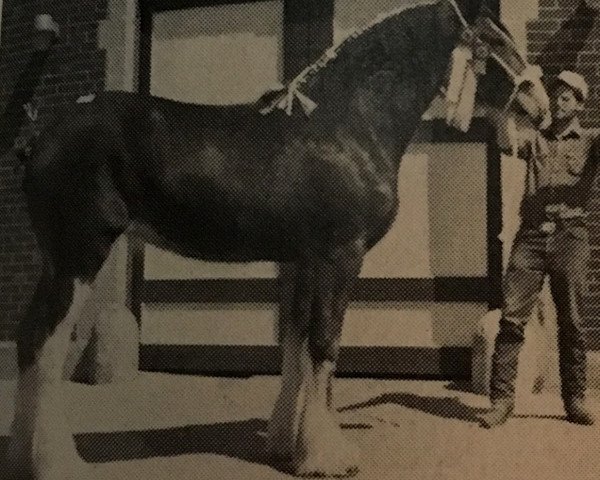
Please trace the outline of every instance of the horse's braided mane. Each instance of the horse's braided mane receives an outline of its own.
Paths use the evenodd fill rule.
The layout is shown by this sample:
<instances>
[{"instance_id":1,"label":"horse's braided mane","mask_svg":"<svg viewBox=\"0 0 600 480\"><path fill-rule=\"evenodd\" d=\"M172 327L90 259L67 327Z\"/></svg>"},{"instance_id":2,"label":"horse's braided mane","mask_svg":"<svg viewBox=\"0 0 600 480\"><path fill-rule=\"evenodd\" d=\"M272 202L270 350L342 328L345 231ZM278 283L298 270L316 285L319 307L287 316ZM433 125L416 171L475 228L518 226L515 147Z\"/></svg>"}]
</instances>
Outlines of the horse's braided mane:
<instances>
[{"instance_id":1,"label":"horse's braided mane","mask_svg":"<svg viewBox=\"0 0 600 480\"><path fill-rule=\"evenodd\" d=\"M324 52L322 56L303 70L284 87L276 91L279 93L276 98L272 99L273 92L268 92L262 97L261 102L271 105L265 110L272 111L286 94L307 83L332 63L340 54L361 46L361 42L366 41L372 34L376 33L379 27L396 17L403 15L408 11L423 7L436 5L445 0L414 0L411 4L402 6L380 15L364 26L356 29L341 40L338 44L333 46Z\"/></svg>"}]
</instances>

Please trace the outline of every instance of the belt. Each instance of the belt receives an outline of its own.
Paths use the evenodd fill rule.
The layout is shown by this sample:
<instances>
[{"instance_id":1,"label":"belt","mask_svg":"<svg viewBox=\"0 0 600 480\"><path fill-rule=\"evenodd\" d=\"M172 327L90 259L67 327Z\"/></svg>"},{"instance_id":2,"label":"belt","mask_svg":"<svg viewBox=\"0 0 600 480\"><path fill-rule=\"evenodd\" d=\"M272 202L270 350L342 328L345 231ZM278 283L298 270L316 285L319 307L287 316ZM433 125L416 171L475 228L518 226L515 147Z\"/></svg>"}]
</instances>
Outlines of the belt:
<instances>
[{"instance_id":1,"label":"belt","mask_svg":"<svg viewBox=\"0 0 600 480\"><path fill-rule=\"evenodd\" d=\"M588 212L584 211L583 207L569 207L564 204L552 204L546 205L545 210L547 220L543 222L539 225L539 231L546 234L551 234L555 232L557 228L557 223L561 223L565 221L577 219L582 219L588 216Z\"/></svg>"},{"instance_id":2,"label":"belt","mask_svg":"<svg viewBox=\"0 0 600 480\"><path fill-rule=\"evenodd\" d=\"M566 220L564 219L583 218L588 217L588 213L581 207L570 207L564 204L550 204L545 206L545 212L547 217L552 220L557 219Z\"/></svg>"}]
</instances>

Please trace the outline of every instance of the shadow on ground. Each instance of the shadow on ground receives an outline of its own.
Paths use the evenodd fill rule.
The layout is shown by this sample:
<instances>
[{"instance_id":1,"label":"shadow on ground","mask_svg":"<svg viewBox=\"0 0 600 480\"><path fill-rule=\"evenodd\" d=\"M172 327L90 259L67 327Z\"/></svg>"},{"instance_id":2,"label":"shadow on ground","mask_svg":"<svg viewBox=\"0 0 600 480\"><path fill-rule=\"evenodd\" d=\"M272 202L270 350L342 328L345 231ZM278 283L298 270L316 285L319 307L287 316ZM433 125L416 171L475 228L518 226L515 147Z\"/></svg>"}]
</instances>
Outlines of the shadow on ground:
<instances>
[{"instance_id":1,"label":"shadow on ground","mask_svg":"<svg viewBox=\"0 0 600 480\"><path fill-rule=\"evenodd\" d=\"M252 463L267 465L282 471L287 467L283 465L275 465L266 453L264 433L267 427L267 421L256 419L245 421L187 426L162 429L95 433L81 433L75 435L77 448L82 458L89 463L106 463L206 453L226 456L243 460ZM5 457L10 437L0 437L0 463Z\"/></svg>"},{"instance_id":2,"label":"shadow on ground","mask_svg":"<svg viewBox=\"0 0 600 480\"><path fill-rule=\"evenodd\" d=\"M422 396L410 393L385 393L369 400L362 402L345 406L339 409L340 412L350 411L387 404L393 404L420 411L439 417L451 419L455 419L470 422L477 422L477 415L483 412L484 410L471 407L461 402L458 398L452 397Z\"/></svg>"},{"instance_id":3,"label":"shadow on ground","mask_svg":"<svg viewBox=\"0 0 600 480\"><path fill-rule=\"evenodd\" d=\"M162 429L100 433L84 433L75 435L77 447L82 457L88 462L97 463L145 459L159 457L206 453L215 454L238 458L253 463L267 464L269 459L266 454L264 436L267 426L266 420L252 419L245 421L186 426Z\"/></svg>"},{"instance_id":4,"label":"shadow on ground","mask_svg":"<svg viewBox=\"0 0 600 480\"><path fill-rule=\"evenodd\" d=\"M285 472L289 465L275 464L267 454L265 441L268 421L260 419L253 419L244 421L186 426L162 429L76 434L75 438L78 451L84 460L91 463L104 463L198 454L215 454L239 459L252 463L267 465ZM0 440L0 459L4 459L10 438L4 435ZM344 429L359 429L370 428L370 425L359 423L342 424Z\"/></svg>"},{"instance_id":5,"label":"shadow on ground","mask_svg":"<svg viewBox=\"0 0 600 480\"><path fill-rule=\"evenodd\" d=\"M239 459L247 462L266 465L281 471L286 471L287 465L274 464L266 452L265 444L267 421L263 419L251 419L242 421L175 427L171 428L95 433L81 433L75 435L77 447L84 460L91 463L103 463L198 454L215 454ZM339 412L348 412L379 405L392 404L427 413L439 417L454 419L470 422L476 422L476 415L482 411L464 404L458 398L448 397L422 396L404 392L389 392L359 403L351 404L340 408ZM341 425L345 429L369 429L371 425L360 423L346 423ZM0 437L0 459L4 457L8 444L8 437Z\"/></svg>"}]
</instances>

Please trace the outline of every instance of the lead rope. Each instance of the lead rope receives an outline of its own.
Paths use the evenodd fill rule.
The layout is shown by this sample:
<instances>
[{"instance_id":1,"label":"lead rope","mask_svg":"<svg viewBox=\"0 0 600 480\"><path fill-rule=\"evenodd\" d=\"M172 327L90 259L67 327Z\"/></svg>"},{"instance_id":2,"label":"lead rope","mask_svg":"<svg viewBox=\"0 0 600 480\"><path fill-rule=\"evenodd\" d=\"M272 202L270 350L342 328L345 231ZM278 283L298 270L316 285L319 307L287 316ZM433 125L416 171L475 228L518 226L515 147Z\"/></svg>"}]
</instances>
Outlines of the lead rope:
<instances>
[{"instance_id":1,"label":"lead rope","mask_svg":"<svg viewBox=\"0 0 600 480\"><path fill-rule=\"evenodd\" d=\"M447 105L446 123L450 126L454 127L462 131L467 131L470 125L473 116L475 103L475 95L477 87L477 76L472 66L473 54L471 49L465 45L461 45L453 49L450 74L446 96Z\"/></svg>"}]
</instances>

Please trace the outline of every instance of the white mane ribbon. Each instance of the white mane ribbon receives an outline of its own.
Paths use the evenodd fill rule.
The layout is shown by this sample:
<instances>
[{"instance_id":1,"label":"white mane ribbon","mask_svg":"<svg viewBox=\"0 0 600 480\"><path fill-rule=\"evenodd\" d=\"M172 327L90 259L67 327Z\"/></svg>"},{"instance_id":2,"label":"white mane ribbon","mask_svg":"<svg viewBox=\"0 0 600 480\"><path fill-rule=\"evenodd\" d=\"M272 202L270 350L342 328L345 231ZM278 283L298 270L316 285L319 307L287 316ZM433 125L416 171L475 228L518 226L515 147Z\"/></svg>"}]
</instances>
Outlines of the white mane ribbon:
<instances>
[{"instance_id":1,"label":"white mane ribbon","mask_svg":"<svg viewBox=\"0 0 600 480\"><path fill-rule=\"evenodd\" d=\"M272 105L261 110L262 114L272 111L275 107L285 111L287 115L291 115L295 100L297 100L300 104L304 112L307 116L311 114L314 109L319 105L300 91L297 85L290 85L282 98L279 98L277 102Z\"/></svg>"},{"instance_id":2,"label":"white mane ribbon","mask_svg":"<svg viewBox=\"0 0 600 480\"><path fill-rule=\"evenodd\" d=\"M337 50L333 47L327 50L316 62L308 66L289 83L283 94L275 99L271 104L260 110L263 115L271 112L277 108L285 111L287 115L292 115L293 106L296 100L299 102L304 112L307 116L311 114L313 110L319 105L298 89L302 84L306 83L308 75L318 70L327 64L331 60L337 56Z\"/></svg>"}]
</instances>

